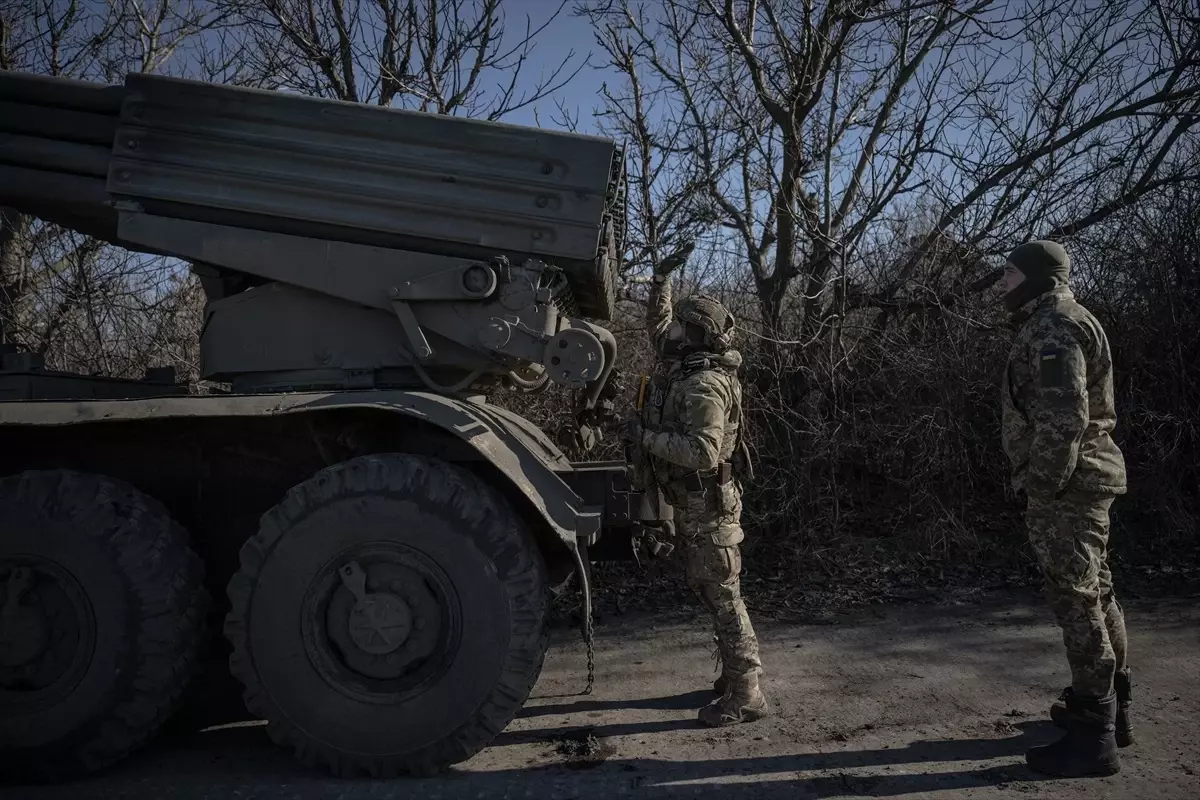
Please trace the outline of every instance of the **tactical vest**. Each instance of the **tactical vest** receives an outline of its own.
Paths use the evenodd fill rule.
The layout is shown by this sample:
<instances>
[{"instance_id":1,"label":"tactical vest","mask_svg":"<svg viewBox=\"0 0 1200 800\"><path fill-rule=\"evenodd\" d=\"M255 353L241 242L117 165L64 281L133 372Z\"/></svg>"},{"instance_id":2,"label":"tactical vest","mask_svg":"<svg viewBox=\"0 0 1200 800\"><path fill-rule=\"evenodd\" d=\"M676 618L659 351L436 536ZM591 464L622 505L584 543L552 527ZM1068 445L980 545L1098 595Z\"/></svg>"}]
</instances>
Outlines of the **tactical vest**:
<instances>
[{"instance_id":1,"label":"tactical vest","mask_svg":"<svg viewBox=\"0 0 1200 800\"><path fill-rule=\"evenodd\" d=\"M703 353L694 353L685 357L680 364L664 373L661 369L652 377L647 390L647 396L642 415L643 423L653 429L663 429L665 405L674 384L698 372L709 370L717 371L728 377L733 385L734 408L726 420L737 425L737 435L728 461L723 460L718 466L716 477L721 484L735 476L742 484L753 479L753 471L748 449L743 434L743 394L737 377L716 357ZM682 480L686 483L695 483L702 478L696 472L682 472L677 468L659 459L650 459L657 464L656 473L665 472L669 474L655 474L658 481Z\"/></svg>"}]
</instances>

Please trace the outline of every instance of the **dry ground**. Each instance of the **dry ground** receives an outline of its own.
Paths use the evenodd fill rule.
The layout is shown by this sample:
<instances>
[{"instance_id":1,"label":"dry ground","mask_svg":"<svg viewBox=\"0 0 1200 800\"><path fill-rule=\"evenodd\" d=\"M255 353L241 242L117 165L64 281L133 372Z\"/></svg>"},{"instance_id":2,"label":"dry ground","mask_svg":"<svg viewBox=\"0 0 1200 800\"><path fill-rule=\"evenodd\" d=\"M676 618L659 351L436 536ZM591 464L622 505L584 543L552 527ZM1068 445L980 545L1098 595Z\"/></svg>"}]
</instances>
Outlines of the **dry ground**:
<instances>
[{"instance_id":1,"label":"dry ground","mask_svg":"<svg viewBox=\"0 0 1200 800\"><path fill-rule=\"evenodd\" d=\"M766 721L721 731L702 729L693 720L712 675L711 647L701 620L689 613L611 618L598 631L598 684L592 697L575 696L583 682L583 648L576 633L560 630L530 704L492 746L449 774L434 779L346 782L309 771L269 743L261 727L247 725L161 739L157 744L102 776L72 786L9 789L10 796L39 800L89 798L179 798L189 800L342 798L529 798L692 797L805 800L809 798L1112 798L1200 798L1200 606L1196 601L1132 602L1127 609L1134 657L1137 745L1122 752L1124 770L1114 778L1070 781L1042 780L1023 765L1023 750L1057 736L1047 720L1047 707L1067 678L1058 633L1036 596L1001 591L971 603L878 607L815 625L760 621L767 690L777 714Z\"/></svg>"}]
</instances>

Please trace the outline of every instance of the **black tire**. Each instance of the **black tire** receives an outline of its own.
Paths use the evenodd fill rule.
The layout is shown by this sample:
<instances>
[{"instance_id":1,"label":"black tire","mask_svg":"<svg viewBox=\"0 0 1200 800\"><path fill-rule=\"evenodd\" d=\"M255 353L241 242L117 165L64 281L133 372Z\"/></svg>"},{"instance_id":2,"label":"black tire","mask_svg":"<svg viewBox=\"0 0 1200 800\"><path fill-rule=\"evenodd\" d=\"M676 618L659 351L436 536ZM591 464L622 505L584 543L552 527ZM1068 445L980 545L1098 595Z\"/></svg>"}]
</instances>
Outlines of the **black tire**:
<instances>
[{"instance_id":1,"label":"black tire","mask_svg":"<svg viewBox=\"0 0 1200 800\"><path fill-rule=\"evenodd\" d=\"M363 456L326 469L296 487L262 519L260 532L241 549L241 567L227 588L233 606L225 627L233 648L230 671L244 683L247 709L268 721L268 734L310 766L324 766L337 775L387 777L403 773L428 774L473 756L505 728L525 702L539 674L546 650L547 582L545 564L526 525L501 496L471 472L435 458L401 454ZM354 636L371 637L352 624L365 605L385 602L407 608L408 632L389 642L377 626L376 652L363 651ZM354 595L341 573L358 564L364 581ZM387 627L381 617L371 623Z\"/></svg>"},{"instance_id":2,"label":"black tire","mask_svg":"<svg viewBox=\"0 0 1200 800\"><path fill-rule=\"evenodd\" d=\"M152 736L175 709L198 663L208 602L200 559L187 546L187 535L159 503L126 483L100 476L59 470L32 471L0 480L0 604L5 604L17 582L24 588L0 636L0 769L7 781L62 781L91 773L125 758Z\"/></svg>"}]
</instances>

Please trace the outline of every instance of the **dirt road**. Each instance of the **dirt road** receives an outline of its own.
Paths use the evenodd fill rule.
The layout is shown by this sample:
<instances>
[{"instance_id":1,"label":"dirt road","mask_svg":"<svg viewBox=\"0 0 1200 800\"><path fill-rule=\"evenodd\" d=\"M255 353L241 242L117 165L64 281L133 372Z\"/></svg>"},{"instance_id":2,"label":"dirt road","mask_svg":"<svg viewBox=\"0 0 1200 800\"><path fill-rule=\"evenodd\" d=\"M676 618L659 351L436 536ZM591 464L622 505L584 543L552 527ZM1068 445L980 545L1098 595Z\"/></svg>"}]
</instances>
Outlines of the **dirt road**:
<instances>
[{"instance_id":1,"label":"dirt road","mask_svg":"<svg viewBox=\"0 0 1200 800\"><path fill-rule=\"evenodd\" d=\"M1070 781L1042 780L1023 765L1023 750L1057 736L1046 719L1048 705L1067 679L1058 633L1036 597L1003 594L975 604L896 607L864 612L822 626L761 622L766 685L777 715L763 722L720 731L699 728L693 720L712 675L711 647L698 617L617 618L601 626L598 643L598 686L591 697L568 696L582 687L583 651L576 633L561 631L528 708L491 747L452 773L435 779L343 782L307 770L268 742L260 726L226 728L162 742L103 776L72 786L11 790L13 796L35 800L90 798L279 799L471 798L789 798L1131 798L1200 798L1200 605L1193 601L1131 604L1127 609L1134 655L1138 745L1122 752L1124 771L1111 779Z\"/></svg>"}]
</instances>

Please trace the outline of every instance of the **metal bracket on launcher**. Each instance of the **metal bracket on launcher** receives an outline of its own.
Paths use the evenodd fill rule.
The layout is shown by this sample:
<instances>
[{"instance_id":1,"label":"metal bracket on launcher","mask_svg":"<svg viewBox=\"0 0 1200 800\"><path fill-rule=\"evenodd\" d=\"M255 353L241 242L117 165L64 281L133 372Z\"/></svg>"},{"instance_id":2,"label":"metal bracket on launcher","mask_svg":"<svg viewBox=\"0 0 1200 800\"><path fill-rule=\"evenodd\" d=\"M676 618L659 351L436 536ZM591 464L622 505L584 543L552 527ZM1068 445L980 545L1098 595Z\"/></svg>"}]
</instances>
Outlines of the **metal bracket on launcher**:
<instances>
[{"instance_id":1,"label":"metal bracket on launcher","mask_svg":"<svg viewBox=\"0 0 1200 800\"><path fill-rule=\"evenodd\" d=\"M406 301L392 300L392 307L406 334L413 352L418 359L427 359L433 355L433 351L410 306Z\"/></svg>"}]
</instances>

